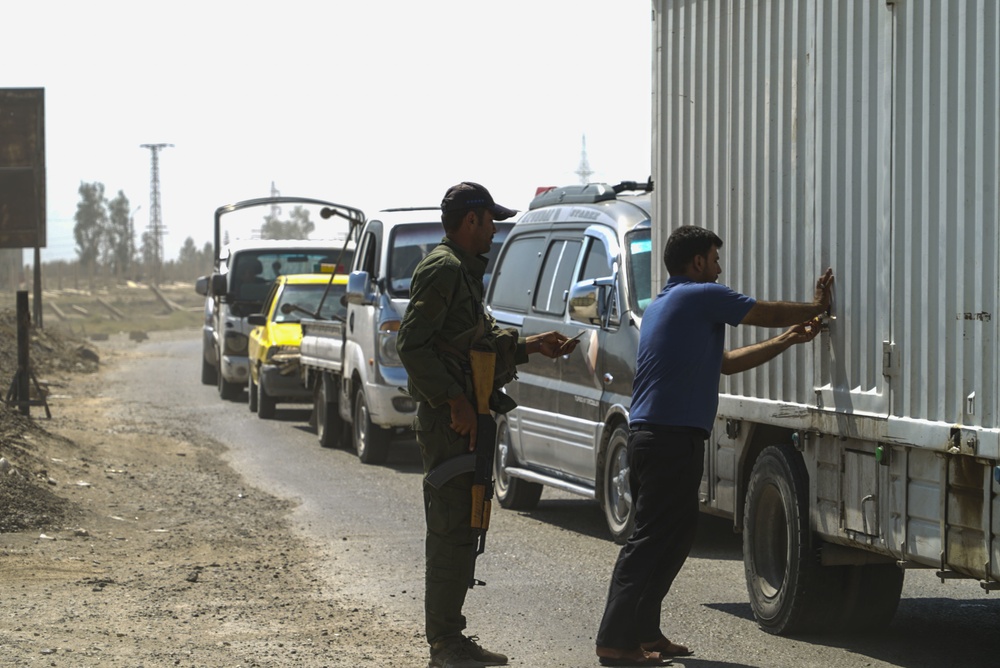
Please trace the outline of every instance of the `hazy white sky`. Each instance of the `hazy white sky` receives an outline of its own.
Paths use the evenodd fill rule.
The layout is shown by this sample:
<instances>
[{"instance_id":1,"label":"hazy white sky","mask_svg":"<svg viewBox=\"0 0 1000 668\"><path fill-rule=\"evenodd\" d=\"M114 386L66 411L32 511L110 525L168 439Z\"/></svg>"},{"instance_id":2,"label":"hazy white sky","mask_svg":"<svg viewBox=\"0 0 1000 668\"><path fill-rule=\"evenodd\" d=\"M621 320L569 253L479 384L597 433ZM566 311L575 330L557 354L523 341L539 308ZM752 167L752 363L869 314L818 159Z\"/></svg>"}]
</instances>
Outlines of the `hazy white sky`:
<instances>
[{"instance_id":1,"label":"hazy white sky","mask_svg":"<svg viewBox=\"0 0 1000 668\"><path fill-rule=\"evenodd\" d=\"M144 0L36 0L3 3L5 30L0 45L0 88L45 87L48 242L42 260L76 257L72 231L80 182L102 182L109 200L121 189L135 208L137 234L149 225L150 153L141 143L171 143L160 155L160 187L165 257L173 259L188 236L200 247L212 239L213 210L222 204L269 195L272 181L282 194L327 199L372 212L385 207L437 205L448 186L465 179L483 182L501 204L524 210L537 186L575 184L584 134L594 181L642 180L650 175L651 7L649 0L283 0L279 2L212 0L155 3Z\"/></svg>"}]
</instances>

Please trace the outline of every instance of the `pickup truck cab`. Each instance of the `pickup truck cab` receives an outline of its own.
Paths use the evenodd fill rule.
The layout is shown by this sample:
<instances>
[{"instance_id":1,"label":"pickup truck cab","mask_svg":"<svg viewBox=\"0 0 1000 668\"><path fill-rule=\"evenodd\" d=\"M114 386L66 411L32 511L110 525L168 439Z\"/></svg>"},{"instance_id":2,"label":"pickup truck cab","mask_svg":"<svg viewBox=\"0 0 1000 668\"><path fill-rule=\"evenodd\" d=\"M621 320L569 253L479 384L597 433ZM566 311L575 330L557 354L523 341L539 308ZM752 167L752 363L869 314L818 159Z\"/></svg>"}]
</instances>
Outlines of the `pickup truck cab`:
<instances>
[{"instance_id":1,"label":"pickup truck cab","mask_svg":"<svg viewBox=\"0 0 1000 668\"><path fill-rule=\"evenodd\" d=\"M341 301L346 285L346 274L335 276L322 273L282 275L276 279L264 304L263 313L248 315L248 323L254 327L250 332L248 345L249 359L248 389L249 409L263 419L274 418L277 402L304 402L312 399L310 391L300 383L300 345L302 337L301 319L305 316L328 321L342 320L346 309Z\"/></svg>"},{"instance_id":2,"label":"pickup truck cab","mask_svg":"<svg viewBox=\"0 0 1000 668\"><path fill-rule=\"evenodd\" d=\"M365 463L385 462L393 434L409 432L416 409L415 401L407 394L407 374L396 352L396 340L401 319L408 305L410 282L414 268L423 257L443 239L444 233L438 207L382 210L370 218L361 231L347 288L347 311L342 374L340 380L339 410L341 417L351 425L351 439L359 457ZM499 248L512 226L511 222L497 222L486 279L487 283Z\"/></svg>"}]
</instances>

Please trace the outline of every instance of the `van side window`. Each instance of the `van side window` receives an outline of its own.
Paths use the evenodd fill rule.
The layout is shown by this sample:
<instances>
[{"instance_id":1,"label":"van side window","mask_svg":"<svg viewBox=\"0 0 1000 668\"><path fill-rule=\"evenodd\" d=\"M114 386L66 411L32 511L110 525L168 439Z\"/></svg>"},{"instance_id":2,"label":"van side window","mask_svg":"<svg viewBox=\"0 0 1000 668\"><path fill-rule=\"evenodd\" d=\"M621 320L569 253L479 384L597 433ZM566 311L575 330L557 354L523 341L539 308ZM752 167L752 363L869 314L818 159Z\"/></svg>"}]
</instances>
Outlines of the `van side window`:
<instances>
[{"instance_id":1,"label":"van side window","mask_svg":"<svg viewBox=\"0 0 1000 668\"><path fill-rule=\"evenodd\" d=\"M562 315L565 311L567 294L579 254L581 246L580 240L554 239L547 250L535 295L534 306L536 311L554 315Z\"/></svg>"},{"instance_id":2,"label":"van side window","mask_svg":"<svg viewBox=\"0 0 1000 668\"><path fill-rule=\"evenodd\" d=\"M609 258L609 254L604 244L596 239L590 239L584 260L581 273L578 279L580 281L593 279L604 278L612 275L611 263Z\"/></svg>"},{"instance_id":3,"label":"van side window","mask_svg":"<svg viewBox=\"0 0 1000 668\"><path fill-rule=\"evenodd\" d=\"M492 278L493 290L490 302L492 307L526 314L531 303L532 291L537 275L545 239L539 236L524 236L511 239L497 265L496 271Z\"/></svg>"}]
</instances>

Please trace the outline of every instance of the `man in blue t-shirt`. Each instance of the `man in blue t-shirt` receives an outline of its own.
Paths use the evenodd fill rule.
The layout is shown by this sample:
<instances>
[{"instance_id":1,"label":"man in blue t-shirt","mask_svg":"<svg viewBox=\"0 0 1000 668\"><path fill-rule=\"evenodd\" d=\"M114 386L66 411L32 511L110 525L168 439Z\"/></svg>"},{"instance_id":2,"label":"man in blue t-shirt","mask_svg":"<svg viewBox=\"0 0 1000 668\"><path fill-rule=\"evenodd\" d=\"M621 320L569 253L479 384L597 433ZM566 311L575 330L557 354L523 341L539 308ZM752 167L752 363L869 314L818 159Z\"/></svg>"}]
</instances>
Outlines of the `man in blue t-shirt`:
<instances>
[{"instance_id":1,"label":"man in blue t-shirt","mask_svg":"<svg viewBox=\"0 0 1000 668\"><path fill-rule=\"evenodd\" d=\"M693 545L699 509L698 492L702 476L705 443L716 416L720 375L745 371L767 362L793 345L813 340L820 330L818 316L829 310L833 277L831 268L818 278L812 303L757 301L716 282L721 273L719 250L724 243L714 232L688 225L675 230L667 240L663 258L670 277L663 290L644 312L633 386L628 447L630 484L635 510L635 527L616 562L596 643L601 665L639 666L666 665L671 657L691 655L687 647L669 641L660 628L661 604ZM789 329L765 341L731 351L724 350L725 328L742 324Z\"/></svg>"}]
</instances>

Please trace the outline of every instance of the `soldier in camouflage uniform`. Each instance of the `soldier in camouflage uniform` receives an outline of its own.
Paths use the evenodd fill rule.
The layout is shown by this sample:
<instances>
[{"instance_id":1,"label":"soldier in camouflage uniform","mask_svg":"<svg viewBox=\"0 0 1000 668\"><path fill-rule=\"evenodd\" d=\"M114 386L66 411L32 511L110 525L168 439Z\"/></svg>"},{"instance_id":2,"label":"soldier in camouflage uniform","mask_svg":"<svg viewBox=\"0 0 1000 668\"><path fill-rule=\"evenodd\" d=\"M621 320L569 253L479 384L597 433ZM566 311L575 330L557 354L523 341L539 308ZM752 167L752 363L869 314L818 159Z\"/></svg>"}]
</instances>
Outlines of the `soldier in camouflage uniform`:
<instances>
[{"instance_id":1,"label":"soldier in camouflage uniform","mask_svg":"<svg viewBox=\"0 0 1000 668\"><path fill-rule=\"evenodd\" d=\"M418 264L412 275L410 301L399 331L397 349L409 376L409 392L419 404L414 426L421 452L425 474L446 460L474 449L477 421L467 351L471 348L496 352L495 384L490 409L505 413L515 405L507 395L497 390L514 377L516 364L526 362L530 353L539 352L553 358L573 351L576 342L555 331L523 338L514 329L500 329L483 308L483 279L495 229L493 220L505 220L517 212L496 204L487 190L479 184L464 182L448 189L441 206L445 238ZM462 634L467 625L462 610L471 575L476 538L471 525L471 493L473 473L456 476L436 489L425 482L423 488L427 529L425 611L426 635L431 647L430 668L476 668L508 664L506 656L479 647L475 637Z\"/></svg>"}]
</instances>

